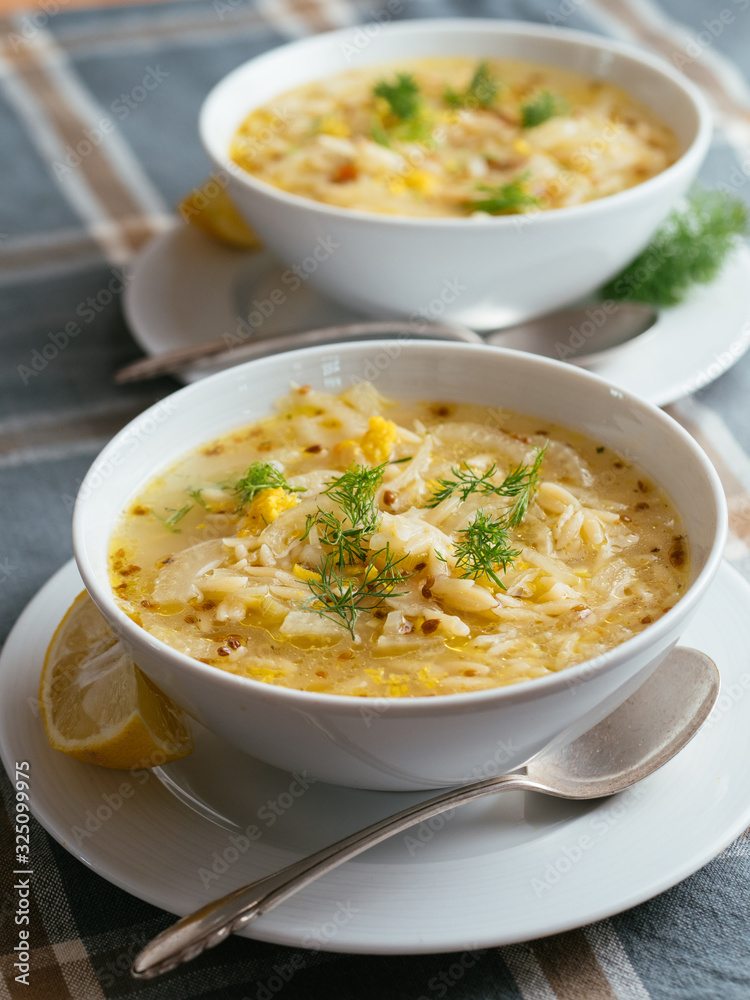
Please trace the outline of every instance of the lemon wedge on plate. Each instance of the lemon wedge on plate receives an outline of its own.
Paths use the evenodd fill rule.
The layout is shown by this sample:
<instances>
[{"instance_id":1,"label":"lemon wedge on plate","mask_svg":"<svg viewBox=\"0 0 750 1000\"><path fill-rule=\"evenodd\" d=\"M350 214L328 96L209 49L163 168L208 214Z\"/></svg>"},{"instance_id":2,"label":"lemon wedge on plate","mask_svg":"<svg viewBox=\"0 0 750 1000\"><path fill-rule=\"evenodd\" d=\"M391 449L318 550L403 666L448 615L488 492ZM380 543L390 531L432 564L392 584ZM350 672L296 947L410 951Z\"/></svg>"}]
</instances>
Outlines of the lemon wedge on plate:
<instances>
[{"instance_id":1,"label":"lemon wedge on plate","mask_svg":"<svg viewBox=\"0 0 750 1000\"><path fill-rule=\"evenodd\" d=\"M221 242L241 250L254 250L259 248L261 244L259 238L247 224L227 192L216 180L210 179L202 185L194 189L182 199L178 207L180 214L185 221L198 227Z\"/></svg>"},{"instance_id":2,"label":"lemon wedge on plate","mask_svg":"<svg viewBox=\"0 0 750 1000\"><path fill-rule=\"evenodd\" d=\"M189 721L183 711L164 695L134 663L85 590L79 595L58 626L48 648L42 673L39 697L42 717L47 735L52 747L80 760L118 769L149 767L174 761L191 753L193 748Z\"/></svg>"}]
</instances>

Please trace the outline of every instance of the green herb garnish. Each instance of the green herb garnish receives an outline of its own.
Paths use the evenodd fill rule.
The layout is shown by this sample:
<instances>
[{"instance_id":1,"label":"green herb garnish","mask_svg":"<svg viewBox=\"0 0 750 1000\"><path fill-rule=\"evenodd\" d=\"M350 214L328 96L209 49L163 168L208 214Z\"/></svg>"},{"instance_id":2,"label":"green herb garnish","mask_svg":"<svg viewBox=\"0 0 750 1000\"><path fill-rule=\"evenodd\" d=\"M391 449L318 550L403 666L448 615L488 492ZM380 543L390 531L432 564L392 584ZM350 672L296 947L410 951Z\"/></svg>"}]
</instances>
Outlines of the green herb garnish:
<instances>
[{"instance_id":1,"label":"green herb garnish","mask_svg":"<svg viewBox=\"0 0 750 1000\"><path fill-rule=\"evenodd\" d=\"M381 122L377 117L373 116L370 133L372 139L379 144L390 148L390 139L387 132Z\"/></svg>"},{"instance_id":2,"label":"green herb garnish","mask_svg":"<svg viewBox=\"0 0 750 1000\"><path fill-rule=\"evenodd\" d=\"M499 488L490 482L492 478L498 470L494 463L485 473L480 474L474 471L465 461L463 467L458 469L452 466L451 471L455 479L451 480L438 478L437 482L440 488L433 491L426 507L433 508L455 493L459 493L461 501L465 501L469 495L476 492L487 493L494 493Z\"/></svg>"},{"instance_id":3,"label":"green herb garnish","mask_svg":"<svg viewBox=\"0 0 750 1000\"><path fill-rule=\"evenodd\" d=\"M748 207L741 198L724 191L697 191L689 197L686 208L673 212L659 229L649 245L625 269L602 288L601 293L605 298L643 302L657 306L672 306L682 302L693 285L709 283L716 277L738 238L749 233L750 223Z\"/></svg>"},{"instance_id":4,"label":"green herb garnish","mask_svg":"<svg viewBox=\"0 0 750 1000\"><path fill-rule=\"evenodd\" d=\"M336 479L328 483L321 493L329 497L338 504L344 517L344 521L348 521L351 529L359 534L360 539L372 534L376 531L382 515L375 503L375 494L382 482L387 462L375 467L354 465L349 468ZM319 510L317 515L310 515L315 519L320 515L326 516L331 513Z\"/></svg>"},{"instance_id":5,"label":"green herb garnish","mask_svg":"<svg viewBox=\"0 0 750 1000\"><path fill-rule=\"evenodd\" d=\"M317 529L321 543L331 549L337 567L341 567L364 561L367 555L367 550L365 544L365 533L362 527L343 520L332 511L326 511L319 508L316 513L308 515L303 538L307 538L314 525Z\"/></svg>"},{"instance_id":6,"label":"green herb garnish","mask_svg":"<svg viewBox=\"0 0 750 1000\"><path fill-rule=\"evenodd\" d=\"M454 479L438 479L439 489L433 491L429 501L425 506L433 508L456 492L464 502L473 493L511 498L516 498L511 508L513 512L508 522L510 526L516 526L524 516L537 485L539 472L547 444L537 450L533 463L529 465L520 464L509 472L500 484L495 484L491 481L498 471L494 464L483 474L476 473L465 461L462 468L450 468Z\"/></svg>"},{"instance_id":7,"label":"green herb garnish","mask_svg":"<svg viewBox=\"0 0 750 1000\"><path fill-rule=\"evenodd\" d=\"M449 87L445 89L444 98L445 103L452 107L460 108L476 104L485 109L489 108L494 102L498 92L498 84L490 72L489 65L485 60L478 64L472 79L462 95Z\"/></svg>"},{"instance_id":8,"label":"green herb garnish","mask_svg":"<svg viewBox=\"0 0 750 1000\"><path fill-rule=\"evenodd\" d=\"M168 517L160 519L166 528L171 531L176 533L180 531L177 525L193 507L193 503L188 503L181 508L172 512Z\"/></svg>"},{"instance_id":9,"label":"green herb garnish","mask_svg":"<svg viewBox=\"0 0 750 1000\"><path fill-rule=\"evenodd\" d=\"M521 106L521 123L524 128L533 128L562 113L566 107L565 101L546 90L540 93L532 100Z\"/></svg>"},{"instance_id":10,"label":"green herb garnish","mask_svg":"<svg viewBox=\"0 0 750 1000\"><path fill-rule=\"evenodd\" d=\"M464 502L471 494L494 495L514 500L505 510L495 515L479 510L467 528L459 532L460 539L455 546L456 567L464 577L477 578L486 575L504 590L504 585L497 575L496 566L506 571L521 552L511 547L509 531L520 524L526 513L537 486L539 473L547 445L536 450L534 461L529 465L520 464L509 472L499 486L491 481L497 470L494 464L483 474L476 473L465 463L462 469L450 469L456 479L438 479L439 489L434 492L427 506L433 507L456 492Z\"/></svg>"},{"instance_id":11,"label":"green herb garnish","mask_svg":"<svg viewBox=\"0 0 750 1000\"><path fill-rule=\"evenodd\" d=\"M382 80L375 85L373 92L376 96L384 98L389 104L391 113L401 121L406 121L417 117L420 108L419 89L414 77L410 74L397 74L395 85Z\"/></svg>"},{"instance_id":12,"label":"green herb garnish","mask_svg":"<svg viewBox=\"0 0 750 1000\"><path fill-rule=\"evenodd\" d=\"M375 467L353 465L333 481L329 482L321 493L331 498L340 508L341 515L318 507L315 513L308 515L303 538L307 538L313 526L318 528L320 541L331 549L336 568L365 561L367 554L366 539L377 530L382 515L375 503L375 493L382 482L384 469L388 463Z\"/></svg>"},{"instance_id":13,"label":"green herb garnish","mask_svg":"<svg viewBox=\"0 0 750 1000\"><path fill-rule=\"evenodd\" d=\"M475 211L482 211L497 215L518 213L524 208L540 204L540 199L528 193L523 182L523 178L518 178L498 187L479 185L478 190L488 193L488 197L482 198L465 203L467 207Z\"/></svg>"},{"instance_id":14,"label":"green herb garnish","mask_svg":"<svg viewBox=\"0 0 750 1000\"><path fill-rule=\"evenodd\" d=\"M282 472L272 463L256 461L250 465L243 477L234 484L233 491L239 500L238 511L251 504L257 495L264 490L280 488L288 492L303 492L304 488L290 486Z\"/></svg>"},{"instance_id":15,"label":"green herb garnish","mask_svg":"<svg viewBox=\"0 0 750 1000\"><path fill-rule=\"evenodd\" d=\"M354 627L359 613L363 611L373 613L388 596L402 596L403 591L396 592L394 588L404 580L402 574L397 568L404 558L394 559L388 546L369 555L370 561L364 566L362 578L347 575L344 565L338 563L336 553L328 553L317 568L322 580L308 579L306 583L314 596L302 606L346 628L354 638ZM382 556L382 566L377 567L373 561Z\"/></svg>"},{"instance_id":16,"label":"green herb garnish","mask_svg":"<svg viewBox=\"0 0 750 1000\"><path fill-rule=\"evenodd\" d=\"M480 509L466 528L459 532L460 540L455 546L456 568L462 571L462 576L476 579L482 576L486 576L493 580L502 590L506 589L503 583L497 575L496 567L501 567L505 571L521 553L510 546L508 528L511 522L506 515L495 517Z\"/></svg>"},{"instance_id":17,"label":"green herb garnish","mask_svg":"<svg viewBox=\"0 0 750 1000\"><path fill-rule=\"evenodd\" d=\"M389 596L398 596L393 588L403 580L404 574L396 569L404 558L394 559L388 546L373 553L369 548L369 539L378 529L383 515L375 503L375 493L382 483L384 470L389 462L373 467L353 465L320 491L338 505L339 513L319 508L307 518L305 539L314 525L318 529L319 539L329 550L316 568L322 580L310 578L306 582L314 597L302 606L346 627L353 636L357 615L362 612L372 612ZM382 561L382 566L376 566L375 560Z\"/></svg>"},{"instance_id":18,"label":"green herb garnish","mask_svg":"<svg viewBox=\"0 0 750 1000\"><path fill-rule=\"evenodd\" d=\"M202 488L192 488L187 490L188 496L196 503L208 511L211 509L202 496Z\"/></svg>"},{"instance_id":19,"label":"green herb garnish","mask_svg":"<svg viewBox=\"0 0 750 1000\"><path fill-rule=\"evenodd\" d=\"M515 499L506 515L508 526L513 527L518 526L526 514L529 505L537 487L540 469L547 446L546 442L543 447L537 449L533 463L529 466L520 464L507 475L500 488L501 495Z\"/></svg>"}]
</instances>

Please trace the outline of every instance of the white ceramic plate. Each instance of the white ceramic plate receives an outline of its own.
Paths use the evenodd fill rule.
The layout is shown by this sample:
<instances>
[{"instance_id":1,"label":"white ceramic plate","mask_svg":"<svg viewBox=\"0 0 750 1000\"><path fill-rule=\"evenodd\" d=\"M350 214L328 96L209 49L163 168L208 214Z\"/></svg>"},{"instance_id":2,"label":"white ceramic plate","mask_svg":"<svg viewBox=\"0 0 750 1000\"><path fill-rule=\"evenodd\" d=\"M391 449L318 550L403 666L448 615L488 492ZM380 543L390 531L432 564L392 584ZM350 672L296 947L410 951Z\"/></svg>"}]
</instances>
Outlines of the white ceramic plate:
<instances>
[{"instance_id":1,"label":"white ceramic plate","mask_svg":"<svg viewBox=\"0 0 750 1000\"><path fill-rule=\"evenodd\" d=\"M191 226L179 225L151 241L136 260L124 299L125 314L134 337L146 354L150 355L226 336L248 336L256 327L265 335L360 321L365 317L327 299L265 252L243 252L222 245ZM656 324L644 335L607 353L603 359L585 364L587 368L656 405L666 405L708 384L733 365L750 345L750 251L743 244L713 284L696 288L686 304L662 311ZM255 312L253 327L241 326Z\"/></svg>"},{"instance_id":2,"label":"white ceramic plate","mask_svg":"<svg viewBox=\"0 0 750 1000\"><path fill-rule=\"evenodd\" d=\"M722 693L707 725L679 756L635 789L599 803L575 804L531 794L511 793L468 806L377 847L320 880L250 926L248 936L276 943L344 952L393 954L448 951L514 943L573 928L624 910L672 886L714 857L750 824L750 678L745 661L750 638L750 586L725 563L683 641L712 655L722 674ZM339 788L290 775L242 755L211 734L198 730L194 756L151 773L110 771L73 760L49 748L38 713L36 696L44 653L55 626L83 585L72 560L46 584L19 619L0 657L0 754L9 773L18 761L30 762L33 813L62 845L105 878L146 901L181 915L244 883L272 871L430 793L388 793Z\"/></svg>"}]
</instances>

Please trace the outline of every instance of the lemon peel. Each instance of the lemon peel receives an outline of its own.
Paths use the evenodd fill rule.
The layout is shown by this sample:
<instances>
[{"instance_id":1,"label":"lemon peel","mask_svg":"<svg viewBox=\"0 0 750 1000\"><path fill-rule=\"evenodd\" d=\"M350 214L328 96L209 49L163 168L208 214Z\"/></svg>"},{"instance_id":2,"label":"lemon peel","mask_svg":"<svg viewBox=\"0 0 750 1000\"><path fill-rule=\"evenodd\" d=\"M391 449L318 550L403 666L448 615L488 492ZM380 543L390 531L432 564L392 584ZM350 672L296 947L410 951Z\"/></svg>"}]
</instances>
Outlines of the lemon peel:
<instances>
[{"instance_id":1,"label":"lemon peel","mask_svg":"<svg viewBox=\"0 0 750 1000\"><path fill-rule=\"evenodd\" d=\"M39 704L46 733L52 747L77 759L110 768L128 770L165 764L187 756L193 749L190 725L185 713L157 688L149 678L136 666L87 593L83 591L76 599L57 627L48 648L40 681Z\"/></svg>"},{"instance_id":2,"label":"lemon peel","mask_svg":"<svg viewBox=\"0 0 750 1000\"><path fill-rule=\"evenodd\" d=\"M211 236L223 243L241 250L255 250L261 246L259 238L248 225L225 189L211 178L201 186L188 193L177 206L181 216L187 223L195 225Z\"/></svg>"}]
</instances>

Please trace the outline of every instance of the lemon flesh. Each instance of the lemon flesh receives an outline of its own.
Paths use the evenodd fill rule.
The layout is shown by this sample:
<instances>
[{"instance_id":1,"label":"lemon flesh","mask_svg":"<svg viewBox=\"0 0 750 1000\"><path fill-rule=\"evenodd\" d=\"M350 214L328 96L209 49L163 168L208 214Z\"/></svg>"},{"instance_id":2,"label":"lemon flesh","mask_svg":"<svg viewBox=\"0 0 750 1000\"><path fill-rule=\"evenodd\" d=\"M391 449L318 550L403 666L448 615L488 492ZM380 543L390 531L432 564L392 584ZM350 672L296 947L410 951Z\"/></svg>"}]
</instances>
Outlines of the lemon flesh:
<instances>
[{"instance_id":1,"label":"lemon flesh","mask_svg":"<svg viewBox=\"0 0 750 1000\"><path fill-rule=\"evenodd\" d=\"M195 189L183 198L178 207L181 215L185 221L195 225L221 242L246 251L260 248L259 238L247 224L224 188L219 187L216 181L209 180L201 187Z\"/></svg>"},{"instance_id":2,"label":"lemon flesh","mask_svg":"<svg viewBox=\"0 0 750 1000\"><path fill-rule=\"evenodd\" d=\"M56 629L48 648L42 673L39 697L41 713L47 736L52 747L80 760L112 768L129 770L168 763L190 754L193 748L189 721L183 711L161 692L133 662L88 595L84 590L76 599Z\"/></svg>"}]
</instances>

